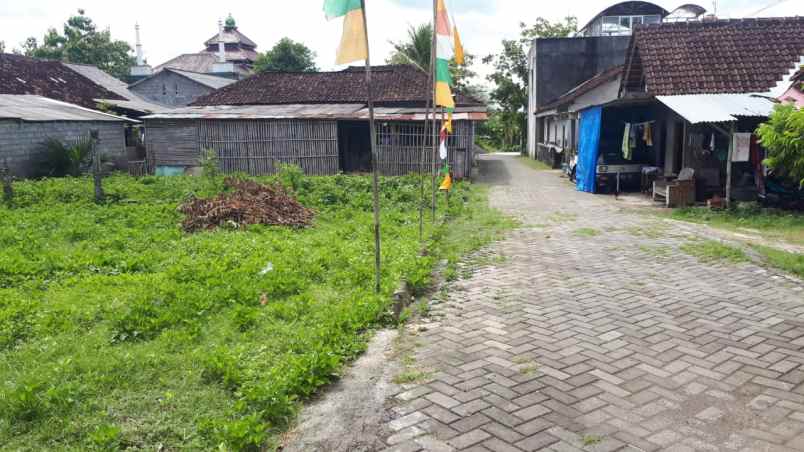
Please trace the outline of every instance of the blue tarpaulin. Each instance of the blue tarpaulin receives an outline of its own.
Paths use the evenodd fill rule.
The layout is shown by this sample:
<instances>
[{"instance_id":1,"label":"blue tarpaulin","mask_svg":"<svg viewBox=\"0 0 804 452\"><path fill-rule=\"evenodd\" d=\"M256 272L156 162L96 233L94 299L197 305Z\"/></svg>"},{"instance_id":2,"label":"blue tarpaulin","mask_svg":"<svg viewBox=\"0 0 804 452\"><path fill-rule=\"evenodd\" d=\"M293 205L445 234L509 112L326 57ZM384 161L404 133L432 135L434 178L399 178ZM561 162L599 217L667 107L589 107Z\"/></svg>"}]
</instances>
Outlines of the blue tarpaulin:
<instances>
[{"instance_id":1,"label":"blue tarpaulin","mask_svg":"<svg viewBox=\"0 0 804 452\"><path fill-rule=\"evenodd\" d=\"M591 107L581 112L580 117L579 140L579 151L576 171L577 189L584 192L595 193L596 170L599 151L601 122L602 118L602 107Z\"/></svg>"}]
</instances>

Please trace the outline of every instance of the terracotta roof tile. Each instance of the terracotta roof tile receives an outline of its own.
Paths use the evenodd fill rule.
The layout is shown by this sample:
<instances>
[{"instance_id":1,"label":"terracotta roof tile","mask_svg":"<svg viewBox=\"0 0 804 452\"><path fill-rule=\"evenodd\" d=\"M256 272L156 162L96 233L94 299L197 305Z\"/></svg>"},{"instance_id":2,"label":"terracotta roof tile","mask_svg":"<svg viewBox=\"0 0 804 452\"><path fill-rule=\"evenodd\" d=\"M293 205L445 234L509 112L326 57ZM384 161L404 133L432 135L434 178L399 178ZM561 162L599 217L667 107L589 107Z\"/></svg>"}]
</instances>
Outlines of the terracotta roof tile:
<instances>
[{"instance_id":1,"label":"terracotta roof tile","mask_svg":"<svg viewBox=\"0 0 804 452\"><path fill-rule=\"evenodd\" d=\"M37 95L90 108L97 108L97 102L93 99L127 100L125 98L103 87L68 67L60 61L41 60L13 54L0 54L0 94L26 94Z\"/></svg>"},{"instance_id":2,"label":"terracotta roof tile","mask_svg":"<svg viewBox=\"0 0 804 452\"><path fill-rule=\"evenodd\" d=\"M804 54L804 17L719 20L681 23L667 23L637 27L634 32L626 68L630 68L623 82L627 88L633 88L644 74L648 94L655 95L763 92L771 88L793 69Z\"/></svg>"},{"instance_id":3,"label":"terracotta roof tile","mask_svg":"<svg viewBox=\"0 0 804 452\"><path fill-rule=\"evenodd\" d=\"M338 72L263 72L200 98L193 105L197 106L224 105L318 104L331 103L363 103L366 99L365 83L363 68L351 68ZM412 66L403 65L377 66L373 68L374 95L377 106L409 106L423 104L432 96L426 74ZM459 95L456 102L460 105L480 105L478 101Z\"/></svg>"}]
</instances>

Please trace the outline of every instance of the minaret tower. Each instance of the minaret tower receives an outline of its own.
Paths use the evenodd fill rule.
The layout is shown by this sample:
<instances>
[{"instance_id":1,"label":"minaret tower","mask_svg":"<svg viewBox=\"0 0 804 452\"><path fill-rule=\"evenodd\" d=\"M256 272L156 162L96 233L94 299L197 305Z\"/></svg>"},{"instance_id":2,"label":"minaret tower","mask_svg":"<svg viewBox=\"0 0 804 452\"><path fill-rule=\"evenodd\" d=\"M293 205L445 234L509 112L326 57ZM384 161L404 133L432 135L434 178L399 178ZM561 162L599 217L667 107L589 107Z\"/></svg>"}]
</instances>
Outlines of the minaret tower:
<instances>
[{"instance_id":1,"label":"minaret tower","mask_svg":"<svg viewBox=\"0 0 804 452\"><path fill-rule=\"evenodd\" d=\"M144 58L144 54L140 34L140 27L138 23L135 24L136 42L136 65L131 68L130 73L130 81L135 82L141 79L149 77L153 74L153 70L150 65L148 65Z\"/></svg>"}]
</instances>

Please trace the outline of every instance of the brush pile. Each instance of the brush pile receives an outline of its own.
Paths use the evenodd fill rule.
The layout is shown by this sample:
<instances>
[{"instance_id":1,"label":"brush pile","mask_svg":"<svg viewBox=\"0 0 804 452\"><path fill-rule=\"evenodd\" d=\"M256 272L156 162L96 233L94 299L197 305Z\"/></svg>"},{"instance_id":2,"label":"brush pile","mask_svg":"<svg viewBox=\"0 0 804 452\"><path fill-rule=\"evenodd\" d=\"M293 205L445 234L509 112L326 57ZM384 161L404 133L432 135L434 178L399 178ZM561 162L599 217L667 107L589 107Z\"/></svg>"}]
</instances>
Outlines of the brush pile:
<instances>
[{"instance_id":1,"label":"brush pile","mask_svg":"<svg viewBox=\"0 0 804 452\"><path fill-rule=\"evenodd\" d=\"M314 212L301 204L280 184L265 185L250 181L243 181L228 177L224 183L229 191L209 199L194 198L179 207L179 211L186 215L181 227L187 232L214 229L218 227L231 227L238 228L252 224L276 225L301 228L311 224L314 217Z\"/></svg>"}]
</instances>

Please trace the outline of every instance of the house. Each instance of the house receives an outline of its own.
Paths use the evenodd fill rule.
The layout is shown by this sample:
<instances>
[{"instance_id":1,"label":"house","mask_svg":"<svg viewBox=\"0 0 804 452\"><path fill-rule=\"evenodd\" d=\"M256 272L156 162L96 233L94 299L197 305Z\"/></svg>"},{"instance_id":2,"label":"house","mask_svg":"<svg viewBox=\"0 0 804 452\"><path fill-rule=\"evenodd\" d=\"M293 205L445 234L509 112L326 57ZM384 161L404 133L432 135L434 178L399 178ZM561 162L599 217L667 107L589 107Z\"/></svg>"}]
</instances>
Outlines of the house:
<instances>
[{"instance_id":1,"label":"house","mask_svg":"<svg viewBox=\"0 0 804 452\"><path fill-rule=\"evenodd\" d=\"M673 176L687 168L694 172L696 197L700 202L714 195L725 196L727 200L751 200L764 190L763 151L751 134L770 113L804 60L804 17L689 21L637 26L631 38L617 97L613 98L605 84L593 89L602 101L596 105L576 106L578 138L578 189L592 192L610 190L622 181L640 185L645 168L660 176ZM555 102L558 111L542 111L542 121L556 120L564 104L569 111L574 103L569 94Z\"/></svg>"},{"instance_id":2,"label":"house","mask_svg":"<svg viewBox=\"0 0 804 452\"><path fill-rule=\"evenodd\" d=\"M778 97L778 100L783 103L792 103L798 108L804 107L804 70L800 69L790 80L790 86L782 95Z\"/></svg>"},{"instance_id":3,"label":"house","mask_svg":"<svg viewBox=\"0 0 804 452\"><path fill-rule=\"evenodd\" d=\"M155 166L166 173L199 167L202 150L214 150L224 172L241 171L253 174L271 174L279 163L296 163L308 174L334 174L338 172L366 172L371 170L371 145L363 68L350 68L342 71L302 73L265 72L228 86L197 100L193 105L145 117L147 151ZM424 130L425 108L432 95L426 73L406 64L373 67L373 87L378 125L379 167L382 173L389 175L405 174L432 167L432 133ZM454 131L448 142L449 158L456 177L468 176L471 170L476 122L486 120L486 107L476 100L458 94L454 116Z\"/></svg>"},{"instance_id":4,"label":"house","mask_svg":"<svg viewBox=\"0 0 804 452\"><path fill-rule=\"evenodd\" d=\"M170 68L164 68L152 76L139 80L126 88L149 101L170 107L178 107L188 105L200 97L207 95L218 89L225 87L235 82L233 79L209 74L193 72Z\"/></svg>"},{"instance_id":5,"label":"house","mask_svg":"<svg viewBox=\"0 0 804 452\"><path fill-rule=\"evenodd\" d=\"M25 177L35 175L37 161L43 156L44 151L41 146L46 139L52 138L67 143L75 142L83 138L88 138L91 130L99 131L98 151L122 165L126 162L125 126L136 121L45 97L26 94L18 95L0 94L0 166L8 166L13 174L18 177Z\"/></svg>"},{"instance_id":6,"label":"house","mask_svg":"<svg viewBox=\"0 0 804 452\"><path fill-rule=\"evenodd\" d=\"M584 82L625 63L631 35L634 28L644 24L660 23L664 20L691 20L700 16L706 10L695 5L684 5L671 12L651 2L639 1L624 1L608 7L589 20L574 37L562 38L541 38L533 40L528 55L528 131L527 152L531 158L537 158L554 165L566 160L559 150L545 141L545 126L534 114ZM568 136L563 138L566 143L572 139ZM557 141L551 137L552 142Z\"/></svg>"},{"instance_id":7,"label":"house","mask_svg":"<svg viewBox=\"0 0 804 452\"><path fill-rule=\"evenodd\" d=\"M147 101L129 90L124 82L116 79L94 66L88 65L64 63L60 61L42 60L14 54L0 54L0 94L36 95L58 100L91 109L103 109L112 111L117 114L136 118L165 108Z\"/></svg>"}]
</instances>

